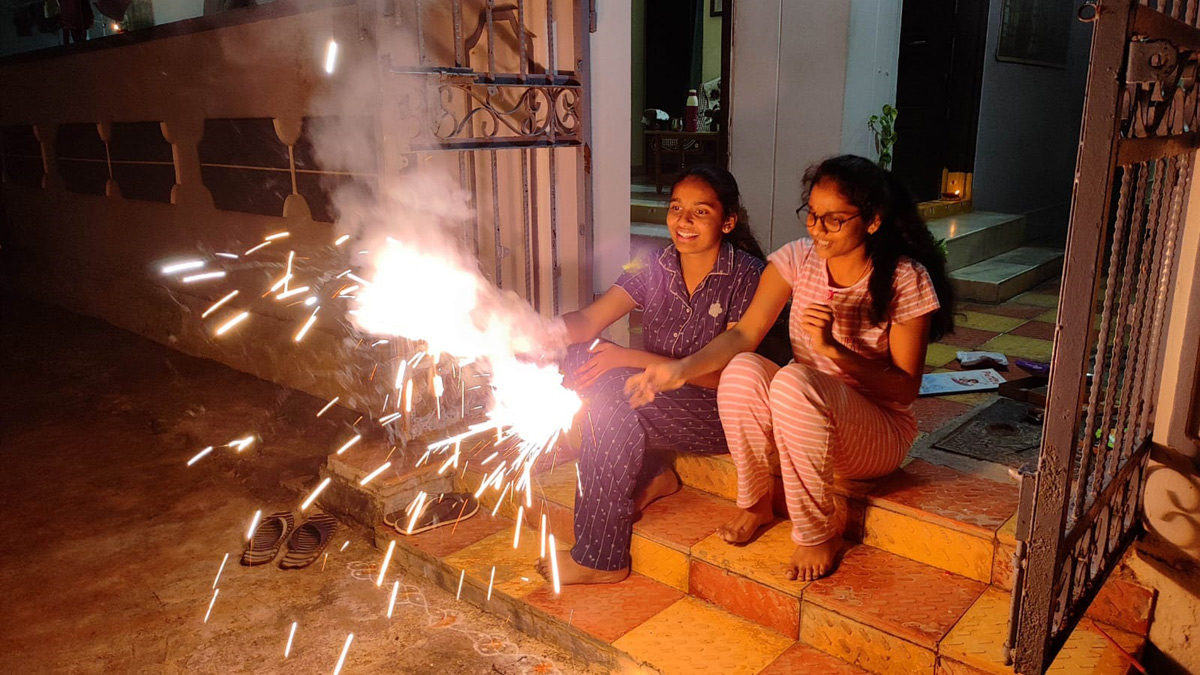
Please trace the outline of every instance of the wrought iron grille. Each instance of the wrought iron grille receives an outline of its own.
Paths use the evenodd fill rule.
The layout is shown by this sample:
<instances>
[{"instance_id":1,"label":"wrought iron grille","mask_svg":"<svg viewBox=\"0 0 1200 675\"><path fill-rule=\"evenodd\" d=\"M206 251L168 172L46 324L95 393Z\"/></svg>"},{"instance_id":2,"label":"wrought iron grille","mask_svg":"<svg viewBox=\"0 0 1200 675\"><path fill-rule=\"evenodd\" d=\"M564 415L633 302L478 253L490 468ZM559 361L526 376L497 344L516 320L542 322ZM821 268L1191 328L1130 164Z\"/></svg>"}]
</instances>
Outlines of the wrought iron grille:
<instances>
[{"instance_id":1,"label":"wrought iron grille","mask_svg":"<svg viewBox=\"0 0 1200 675\"><path fill-rule=\"evenodd\" d=\"M591 193L588 107L586 97L591 16L587 0L514 0L500 4L493 0L359 0L365 31L374 31L380 57L382 170L397 172L413 166L433 164L458 177L460 187L470 195L475 219L462 230L486 275L499 287L516 291L541 312L557 314L591 301Z\"/></svg>"},{"instance_id":2,"label":"wrought iron grille","mask_svg":"<svg viewBox=\"0 0 1200 675\"><path fill-rule=\"evenodd\" d=\"M1099 589L1140 530L1142 499L1160 369L1164 313L1177 266L1175 250L1200 135L1197 130L1200 41L1197 0L1146 2L1116 0L1085 7L1080 16L1095 25L1084 117L1043 438L1037 471L1022 476L1013 598L1008 654L1019 673L1045 672Z\"/></svg>"}]
</instances>

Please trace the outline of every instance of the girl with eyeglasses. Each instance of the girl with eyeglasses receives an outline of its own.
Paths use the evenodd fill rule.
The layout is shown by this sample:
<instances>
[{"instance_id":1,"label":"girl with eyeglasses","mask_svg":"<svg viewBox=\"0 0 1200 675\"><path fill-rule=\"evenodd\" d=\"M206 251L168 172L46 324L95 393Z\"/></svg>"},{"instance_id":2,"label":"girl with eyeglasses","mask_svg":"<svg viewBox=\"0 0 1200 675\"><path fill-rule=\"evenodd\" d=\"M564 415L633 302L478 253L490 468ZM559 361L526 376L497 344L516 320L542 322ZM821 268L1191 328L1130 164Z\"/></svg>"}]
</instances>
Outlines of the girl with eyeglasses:
<instances>
[{"instance_id":1,"label":"girl with eyeglasses","mask_svg":"<svg viewBox=\"0 0 1200 675\"><path fill-rule=\"evenodd\" d=\"M911 406L919 390L928 342L953 331L953 294L944 259L908 191L891 173L862 157L846 155L828 159L808 169L803 176L804 205L797 211L810 236L790 243L773 253L749 308L737 324L689 357L652 366L626 383L632 406L644 404L692 379L721 371L718 399L721 421L738 471L738 516L718 530L726 541L740 545L773 520L770 461L777 450L795 549L786 573L789 579L812 580L831 573L842 545L846 506L833 492L834 474L853 479L875 479L898 469L918 433ZM752 352L789 301L793 362L781 368Z\"/></svg>"},{"instance_id":2,"label":"girl with eyeglasses","mask_svg":"<svg viewBox=\"0 0 1200 675\"><path fill-rule=\"evenodd\" d=\"M632 525L637 514L654 500L678 491L681 483L671 469L660 464L650 452L661 449L708 454L728 452L717 408L718 369L680 382L678 386L635 411L624 394L625 379L651 365L691 355L740 320L749 305L766 262L743 214L737 182L729 172L715 167L693 167L674 184L668 206L667 225L672 244L630 266L602 296L586 308L563 315L561 328L570 344L564 368L567 382L585 399L586 412L580 414L581 453L579 464L580 485L574 508L574 544L569 554L558 554L558 567L562 584L619 582L630 574ZM643 349L627 348L596 338L607 327L636 308L643 310ZM550 579L548 560L538 561L539 571Z\"/></svg>"}]
</instances>

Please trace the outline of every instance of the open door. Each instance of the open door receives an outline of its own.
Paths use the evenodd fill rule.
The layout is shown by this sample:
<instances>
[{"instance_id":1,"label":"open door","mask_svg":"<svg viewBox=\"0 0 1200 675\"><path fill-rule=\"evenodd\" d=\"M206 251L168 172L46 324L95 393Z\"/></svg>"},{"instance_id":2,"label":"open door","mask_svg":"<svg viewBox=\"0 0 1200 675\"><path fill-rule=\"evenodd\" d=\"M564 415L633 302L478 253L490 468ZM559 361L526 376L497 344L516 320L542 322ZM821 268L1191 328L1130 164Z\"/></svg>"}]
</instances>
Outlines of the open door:
<instances>
[{"instance_id":1,"label":"open door","mask_svg":"<svg viewBox=\"0 0 1200 675\"><path fill-rule=\"evenodd\" d=\"M1094 23L1094 34L1043 437L1037 470L1022 477L1009 656L1019 673L1044 673L1099 589L1141 529L1142 501L1160 371L1164 312L1177 269L1176 250L1197 148L1197 75L1200 40L1196 2L1103 0L1080 8L1080 19Z\"/></svg>"}]
</instances>

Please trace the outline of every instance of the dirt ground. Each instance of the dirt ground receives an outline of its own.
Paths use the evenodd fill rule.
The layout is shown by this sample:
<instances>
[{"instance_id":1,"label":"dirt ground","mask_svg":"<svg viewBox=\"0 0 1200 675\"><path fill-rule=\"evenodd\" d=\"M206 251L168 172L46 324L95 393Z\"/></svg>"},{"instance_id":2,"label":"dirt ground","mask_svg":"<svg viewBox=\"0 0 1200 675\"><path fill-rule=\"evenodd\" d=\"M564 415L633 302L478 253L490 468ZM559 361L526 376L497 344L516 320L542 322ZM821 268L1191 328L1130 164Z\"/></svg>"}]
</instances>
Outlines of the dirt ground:
<instances>
[{"instance_id":1,"label":"dirt ground","mask_svg":"<svg viewBox=\"0 0 1200 675\"><path fill-rule=\"evenodd\" d=\"M0 503L7 540L0 561L0 652L5 673L235 673L332 672L350 632L354 634L343 673L535 673L584 672L585 664L532 639L423 581L393 569L382 589L373 583L382 555L370 546L365 532L341 526L325 562L297 572L236 564L254 512L295 509L297 498L279 486L291 476L314 476L322 455L342 428L336 415L318 420L312 414L323 402L208 361L192 358L97 321L6 295L0 299ZM204 446L227 442L250 433L265 439L235 459L228 448L186 467L187 460ZM401 583L392 618L385 616L393 579ZM297 625L292 653L283 659L292 622ZM212 602L214 580L226 552L229 556Z\"/></svg>"}]
</instances>

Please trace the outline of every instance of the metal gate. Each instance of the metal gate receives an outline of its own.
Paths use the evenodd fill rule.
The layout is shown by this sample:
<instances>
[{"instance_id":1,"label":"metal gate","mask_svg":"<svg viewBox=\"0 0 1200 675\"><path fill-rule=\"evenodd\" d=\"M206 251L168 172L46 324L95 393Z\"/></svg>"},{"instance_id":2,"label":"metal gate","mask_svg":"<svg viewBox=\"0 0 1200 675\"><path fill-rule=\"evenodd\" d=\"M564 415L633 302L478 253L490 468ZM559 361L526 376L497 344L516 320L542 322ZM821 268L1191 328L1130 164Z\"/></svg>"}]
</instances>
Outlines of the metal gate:
<instances>
[{"instance_id":1,"label":"metal gate","mask_svg":"<svg viewBox=\"0 0 1200 675\"><path fill-rule=\"evenodd\" d=\"M592 209L588 91L589 34L594 28L594 14L586 0L358 0L362 38L375 41L378 56L380 108L378 127L382 175L394 175L419 165L457 176L458 184L470 197L474 220L463 224L463 235L484 273L500 288L515 291L545 315L558 314L592 301Z\"/></svg>"},{"instance_id":2,"label":"metal gate","mask_svg":"<svg viewBox=\"0 0 1200 675\"><path fill-rule=\"evenodd\" d=\"M1175 250L1200 134L1197 116L1200 45L1199 0L1104 0L1082 7L1079 17L1095 26L1041 454L1036 473L1022 476L1011 625L1007 653L1019 673L1044 673L1119 559L1140 531L1142 498L1160 370L1164 312L1177 268Z\"/></svg>"}]
</instances>

